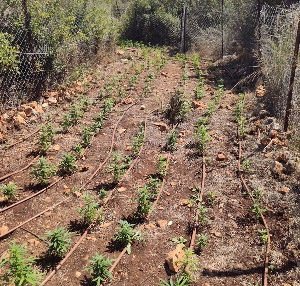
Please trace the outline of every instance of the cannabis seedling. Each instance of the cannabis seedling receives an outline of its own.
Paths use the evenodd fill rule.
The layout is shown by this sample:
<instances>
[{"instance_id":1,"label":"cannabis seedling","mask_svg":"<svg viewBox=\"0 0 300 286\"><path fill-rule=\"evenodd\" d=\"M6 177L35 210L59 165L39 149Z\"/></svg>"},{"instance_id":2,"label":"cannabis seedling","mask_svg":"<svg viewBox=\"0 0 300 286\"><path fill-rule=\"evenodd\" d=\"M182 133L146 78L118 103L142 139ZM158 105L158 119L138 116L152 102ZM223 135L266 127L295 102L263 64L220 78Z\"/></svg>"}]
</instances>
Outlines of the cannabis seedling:
<instances>
[{"instance_id":1,"label":"cannabis seedling","mask_svg":"<svg viewBox=\"0 0 300 286\"><path fill-rule=\"evenodd\" d=\"M167 145L168 150L173 151L176 149L177 139L178 141L177 133L178 133L176 129L175 130L171 132L168 136L168 140Z\"/></svg>"},{"instance_id":2,"label":"cannabis seedling","mask_svg":"<svg viewBox=\"0 0 300 286\"><path fill-rule=\"evenodd\" d=\"M200 154L203 154L205 150L207 144L211 139L210 135L209 134L205 125L199 124L197 127L196 131L194 134L195 137L197 142Z\"/></svg>"},{"instance_id":3,"label":"cannabis seedling","mask_svg":"<svg viewBox=\"0 0 300 286\"><path fill-rule=\"evenodd\" d=\"M114 242L119 244L119 246L123 248L126 247L128 255L129 254L131 253L131 243L136 240L137 241L141 241L142 237L140 231L134 229L134 224L131 224L126 221L120 219L119 223L120 227L117 227L117 231L114 236L113 239Z\"/></svg>"},{"instance_id":4,"label":"cannabis seedling","mask_svg":"<svg viewBox=\"0 0 300 286\"><path fill-rule=\"evenodd\" d=\"M39 285L42 279L43 274L38 272L34 267L34 263L35 259L28 255L26 248L26 243L19 245L14 241L9 245L9 249L5 258L0 261L0 269L6 269L6 273L0 272L0 279L4 284L1 285L12 285L25 286L30 285L34 286Z\"/></svg>"},{"instance_id":5,"label":"cannabis seedling","mask_svg":"<svg viewBox=\"0 0 300 286\"><path fill-rule=\"evenodd\" d=\"M68 153L64 155L62 160L59 165L59 167L60 171L64 173L71 174L75 172L77 168L76 161L76 157L70 153Z\"/></svg>"},{"instance_id":6,"label":"cannabis seedling","mask_svg":"<svg viewBox=\"0 0 300 286\"><path fill-rule=\"evenodd\" d=\"M137 199L138 205L136 213L137 216L141 218L146 218L149 213L151 209L152 202L151 201L151 194L150 194L148 189L147 186L143 186L145 187L139 188L139 194Z\"/></svg>"},{"instance_id":7,"label":"cannabis seedling","mask_svg":"<svg viewBox=\"0 0 300 286\"><path fill-rule=\"evenodd\" d=\"M183 249L185 248L185 244L187 241L188 240L183 237L181 235L180 237L176 238L178 237L172 238L172 242L173 242L181 246L182 250Z\"/></svg>"},{"instance_id":8,"label":"cannabis seedling","mask_svg":"<svg viewBox=\"0 0 300 286\"><path fill-rule=\"evenodd\" d=\"M39 138L39 144L44 152L46 152L51 145L55 134L52 123L49 122L42 126Z\"/></svg>"},{"instance_id":9,"label":"cannabis seedling","mask_svg":"<svg viewBox=\"0 0 300 286\"><path fill-rule=\"evenodd\" d=\"M67 230L63 227L59 227L61 228L57 228L52 231L50 231L46 232L46 239L49 243L48 249L48 253L53 256L59 258L61 258L67 253L68 249L71 245L71 237L72 233Z\"/></svg>"},{"instance_id":10,"label":"cannabis seedling","mask_svg":"<svg viewBox=\"0 0 300 286\"><path fill-rule=\"evenodd\" d=\"M267 229L261 229L263 230L258 230L259 234L260 234L260 238L263 243L264 244L266 245L268 241L268 233Z\"/></svg>"},{"instance_id":11,"label":"cannabis seedling","mask_svg":"<svg viewBox=\"0 0 300 286\"><path fill-rule=\"evenodd\" d=\"M133 156L136 157L140 150L140 149L144 142L144 128L142 125L140 128L139 134L138 132L137 136L133 137L132 145L133 151Z\"/></svg>"},{"instance_id":12,"label":"cannabis seedling","mask_svg":"<svg viewBox=\"0 0 300 286\"><path fill-rule=\"evenodd\" d=\"M109 171L111 171L113 175L113 182L116 183L117 183L124 172L124 171L127 166L126 164L122 164L121 159L121 155L118 153L114 153L113 156L112 164L108 167Z\"/></svg>"},{"instance_id":13,"label":"cannabis seedling","mask_svg":"<svg viewBox=\"0 0 300 286\"><path fill-rule=\"evenodd\" d=\"M157 165L157 174L162 178L164 178L166 175L168 171L168 164L169 164L167 160L168 159L161 155L159 155Z\"/></svg>"},{"instance_id":14,"label":"cannabis seedling","mask_svg":"<svg viewBox=\"0 0 300 286\"><path fill-rule=\"evenodd\" d=\"M196 249L200 252L207 246L208 242L208 236L205 234L201 234L198 238L196 242Z\"/></svg>"},{"instance_id":15,"label":"cannabis seedling","mask_svg":"<svg viewBox=\"0 0 300 286\"><path fill-rule=\"evenodd\" d=\"M83 215L82 216L82 222L87 225L89 225L94 222L99 222L103 219L102 216L102 211L98 209L99 205L96 201L95 203L95 197L92 196L87 193L84 193L83 198L85 202L85 204L82 208L78 209L79 214Z\"/></svg>"},{"instance_id":16,"label":"cannabis seedling","mask_svg":"<svg viewBox=\"0 0 300 286\"><path fill-rule=\"evenodd\" d=\"M90 275L92 275L93 279L91 280L98 286L99 286L108 279L112 279L114 277L113 276L109 271L110 266L112 265L113 261L98 253L97 253L88 261L89 265L85 270L89 271Z\"/></svg>"},{"instance_id":17,"label":"cannabis seedling","mask_svg":"<svg viewBox=\"0 0 300 286\"><path fill-rule=\"evenodd\" d=\"M34 167L31 171L35 178L39 183L43 185L48 183L49 179L56 173L56 167L51 165L51 164L46 158L42 157L36 162L36 163Z\"/></svg>"},{"instance_id":18,"label":"cannabis seedling","mask_svg":"<svg viewBox=\"0 0 300 286\"><path fill-rule=\"evenodd\" d=\"M160 279L161 284L158 286L190 286L190 282L187 280L189 279L183 276L179 276L179 278L178 276L174 282L172 278L168 281L163 279Z\"/></svg>"},{"instance_id":19,"label":"cannabis seedling","mask_svg":"<svg viewBox=\"0 0 300 286\"><path fill-rule=\"evenodd\" d=\"M10 201L17 198L18 196L17 192L20 188L15 185L15 183L11 182L7 184L0 185L0 189L4 197L9 201Z\"/></svg>"}]
</instances>

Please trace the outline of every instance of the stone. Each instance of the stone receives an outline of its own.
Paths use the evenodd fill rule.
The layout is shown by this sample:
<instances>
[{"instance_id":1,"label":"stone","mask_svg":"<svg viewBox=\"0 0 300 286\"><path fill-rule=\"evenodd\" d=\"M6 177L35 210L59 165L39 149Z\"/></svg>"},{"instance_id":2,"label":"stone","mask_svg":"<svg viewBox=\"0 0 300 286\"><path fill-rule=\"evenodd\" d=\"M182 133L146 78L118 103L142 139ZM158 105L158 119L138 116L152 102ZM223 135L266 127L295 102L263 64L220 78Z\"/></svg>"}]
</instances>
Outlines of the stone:
<instances>
[{"instance_id":1,"label":"stone","mask_svg":"<svg viewBox=\"0 0 300 286\"><path fill-rule=\"evenodd\" d=\"M78 278L82 275L81 272L77 271L75 273L75 277Z\"/></svg>"},{"instance_id":2,"label":"stone","mask_svg":"<svg viewBox=\"0 0 300 286\"><path fill-rule=\"evenodd\" d=\"M53 97L49 97L48 99L47 97L47 102L52 105L58 104L57 103L57 99Z\"/></svg>"},{"instance_id":3,"label":"stone","mask_svg":"<svg viewBox=\"0 0 300 286\"><path fill-rule=\"evenodd\" d=\"M264 146L266 146L271 142L271 138L267 137L263 137L260 141L260 144Z\"/></svg>"},{"instance_id":4,"label":"stone","mask_svg":"<svg viewBox=\"0 0 300 286\"><path fill-rule=\"evenodd\" d=\"M34 109L36 109L38 105L39 104L35 101L33 101L28 104L28 105Z\"/></svg>"},{"instance_id":5,"label":"stone","mask_svg":"<svg viewBox=\"0 0 300 286\"><path fill-rule=\"evenodd\" d=\"M171 271L177 273L183 265L183 264L185 257L185 253L181 246L179 245L177 245L175 249L169 252L166 256L165 260L168 266Z\"/></svg>"},{"instance_id":6,"label":"stone","mask_svg":"<svg viewBox=\"0 0 300 286\"><path fill-rule=\"evenodd\" d=\"M107 223L102 224L98 227L102 228L106 228L112 225L112 223L111 222L107 222Z\"/></svg>"},{"instance_id":7,"label":"stone","mask_svg":"<svg viewBox=\"0 0 300 286\"><path fill-rule=\"evenodd\" d=\"M120 56L124 55L125 52L121 50L117 50L116 53L118 55L122 55Z\"/></svg>"},{"instance_id":8,"label":"stone","mask_svg":"<svg viewBox=\"0 0 300 286\"><path fill-rule=\"evenodd\" d=\"M18 115L13 118L15 123L18 124L26 124L26 122L24 118L22 116Z\"/></svg>"},{"instance_id":9,"label":"stone","mask_svg":"<svg viewBox=\"0 0 300 286\"><path fill-rule=\"evenodd\" d=\"M85 165L81 165L78 170L80 172L84 172L88 171L91 167L92 166Z\"/></svg>"},{"instance_id":10,"label":"stone","mask_svg":"<svg viewBox=\"0 0 300 286\"><path fill-rule=\"evenodd\" d=\"M27 241L30 245L37 246L41 245L41 242L35 239L30 239Z\"/></svg>"},{"instance_id":11,"label":"stone","mask_svg":"<svg viewBox=\"0 0 300 286\"><path fill-rule=\"evenodd\" d=\"M27 117L25 112L21 111L23 112L19 112L18 115L25 119Z\"/></svg>"},{"instance_id":12,"label":"stone","mask_svg":"<svg viewBox=\"0 0 300 286\"><path fill-rule=\"evenodd\" d=\"M46 102L41 105L43 107L41 108L46 108L50 105Z\"/></svg>"},{"instance_id":13,"label":"stone","mask_svg":"<svg viewBox=\"0 0 300 286\"><path fill-rule=\"evenodd\" d=\"M290 174L294 173L297 169L297 163L293 160L289 160L285 165L285 172L290 175Z\"/></svg>"},{"instance_id":14,"label":"stone","mask_svg":"<svg viewBox=\"0 0 300 286\"><path fill-rule=\"evenodd\" d=\"M158 220L157 222L157 226L163 229L165 229L168 224L168 221L166 220Z\"/></svg>"},{"instance_id":15,"label":"stone","mask_svg":"<svg viewBox=\"0 0 300 286\"><path fill-rule=\"evenodd\" d=\"M141 105L140 109L143 110L145 110L146 106L145 108L145 105Z\"/></svg>"},{"instance_id":16,"label":"stone","mask_svg":"<svg viewBox=\"0 0 300 286\"><path fill-rule=\"evenodd\" d=\"M192 103L192 107L195 109L199 110L203 110L207 105L205 104L201 101L194 100Z\"/></svg>"},{"instance_id":17,"label":"stone","mask_svg":"<svg viewBox=\"0 0 300 286\"><path fill-rule=\"evenodd\" d=\"M154 223L150 223L146 225L145 228L146 230L150 230L155 228L155 224Z\"/></svg>"},{"instance_id":18,"label":"stone","mask_svg":"<svg viewBox=\"0 0 300 286\"><path fill-rule=\"evenodd\" d=\"M280 162L276 161L275 162L272 169L274 174L280 177L284 176L283 175L283 172L284 168L282 164Z\"/></svg>"},{"instance_id":19,"label":"stone","mask_svg":"<svg viewBox=\"0 0 300 286\"><path fill-rule=\"evenodd\" d=\"M124 133L127 129L121 128L123 129L118 129L118 133L120 134Z\"/></svg>"},{"instance_id":20,"label":"stone","mask_svg":"<svg viewBox=\"0 0 300 286\"><path fill-rule=\"evenodd\" d=\"M278 136L278 131L276 130L272 130L274 129L270 130L269 135L270 138L274 138Z\"/></svg>"},{"instance_id":21,"label":"stone","mask_svg":"<svg viewBox=\"0 0 300 286\"><path fill-rule=\"evenodd\" d=\"M179 201L179 205L182 206L186 206L190 205L190 203L189 199L182 199Z\"/></svg>"},{"instance_id":22,"label":"stone","mask_svg":"<svg viewBox=\"0 0 300 286\"><path fill-rule=\"evenodd\" d=\"M44 111L41 106L42 105L36 105L38 106L34 109L36 113L44 113Z\"/></svg>"},{"instance_id":23,"label":"stone","mask_svg":"<svg viewBox=\"0 0 300 286\"><path fill-rule=\"evenodd\" d=\"M216 160L218 161L222 161L226 160L226 156L222 153L219 153L217 156Z\"/></svg>"},{"instance_id":24,"label":"stone","mask_svg":"<svg viewBox=\"0 0 300 286\"><path fill-rule=\"evenodd\" d=\"M52 149L52 150L57 151L59 151L61 147L59 147L61 146L57 144L53 146Z\"/></svg>"},{"instance_id":25,"label":"stone","mask_svg":"<svg viewBox=\"0 0 300 286\"><path fill-rule=\"evenodd\" d=\"M133 99L131 98L126 98L121 102L124 104L128 105L133 103Z\"/></svg>"},{"instance_id":26,"label":"stone","mask_svg":"<svg viewBox=\"0 0 300 286\"><path fill-rule=\"evenodd\" d=\"M289 160L290 155L288 151L285 152L281 153L280 153L277 159L277 161L281 163L286 164Z\"/></svg>"},{"instance_id":27,"label":"stone","mask_svg":"<svg viewBox=\"0 0 300 286\"><path fill-rule=\"evenodd\" d=\"M33 108L29 106L26 106L24 110L24 111L26 115L26 117L31 117L29 116L33 115L34 111L33 113Z\"/></svg>"},{"instance_id":28,"label":"stone","mask_svg":"<svg viewBox=\"0 0 300 286\"><path fill-rule=\"evenodd\" d=\"M168 125L166 123L162 122L154 122L153 125L158 126L161 132L169 130L168 129Z\"/></svg>"},{"instance_id":29,"label":"stone","mask_svg":"<svg viewBox=\"0 0 300 286\"><path fill-rule=\"evenodd\" d=\"M7 232L8 234L9 229L6 225L2 225L0 228L0 236L2 236L6 234Z\"/></svg>"},{"instance_id":30,"label":"stone","mask_svg":"<svg viewBox=\"0 0 300 286\"><path fill-rule=\"evenodd\" d=\"M280 193L284 195L288 193L290 190L288 187L284 187L280 189L279 192Z\"/></svg>"}]
</instances>

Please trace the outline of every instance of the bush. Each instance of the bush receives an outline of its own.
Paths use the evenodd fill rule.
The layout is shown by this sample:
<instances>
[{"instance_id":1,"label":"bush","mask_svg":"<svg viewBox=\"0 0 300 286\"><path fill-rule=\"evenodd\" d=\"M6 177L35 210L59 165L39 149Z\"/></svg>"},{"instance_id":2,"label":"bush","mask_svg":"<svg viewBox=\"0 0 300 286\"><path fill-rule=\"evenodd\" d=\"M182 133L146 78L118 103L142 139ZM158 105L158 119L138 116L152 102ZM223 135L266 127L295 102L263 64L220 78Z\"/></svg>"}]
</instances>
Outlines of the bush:
<instances>
[{"instance_id":1,"label":"bush","mask_svg":"<svg viewBox=\"0 0 300 286\"><path fill-rule=\"evenodd\" d=\"M12 36L6 33L1 33L0 31L0 73L11 71L17 71L18 69L18 65L19 61L18 60L19 50L15 47L11 45Z\"/></svg>"}]
</instances>

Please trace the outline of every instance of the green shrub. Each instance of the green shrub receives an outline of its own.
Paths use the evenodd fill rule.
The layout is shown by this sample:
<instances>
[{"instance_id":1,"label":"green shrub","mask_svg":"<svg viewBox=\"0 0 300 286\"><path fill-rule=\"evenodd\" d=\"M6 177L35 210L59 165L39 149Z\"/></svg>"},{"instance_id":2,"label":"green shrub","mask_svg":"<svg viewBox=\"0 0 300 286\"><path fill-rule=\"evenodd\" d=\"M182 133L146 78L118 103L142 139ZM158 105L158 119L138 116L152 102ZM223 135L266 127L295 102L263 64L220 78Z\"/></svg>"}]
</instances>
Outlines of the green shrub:
<instances>
[{"instance_id":1,"label":"green shrub","mask_svg":"<svg viewBox=\"0 0 300 286\"><path fill-rule=\"evenodd\" d=\"M12 36L6 33L4 33L0 32L0 73L12 71L16 72L18 69L18 65L19 61L18 59L19 51L17 47L11 45Z\"/></svg>"},{"instance_id":2,"label":"green shrub","mask_svg":"<svg viewBox=\"0 0 300 286\"><path fill-rule=\"evenodd\" d=\"M56 167L51 165L49 161L46 158L42 157L36 162L36 163L31 172L34 176L37 181L42 184L47 184L49 180L56 172Z\"/></svg>"}]
</instances>

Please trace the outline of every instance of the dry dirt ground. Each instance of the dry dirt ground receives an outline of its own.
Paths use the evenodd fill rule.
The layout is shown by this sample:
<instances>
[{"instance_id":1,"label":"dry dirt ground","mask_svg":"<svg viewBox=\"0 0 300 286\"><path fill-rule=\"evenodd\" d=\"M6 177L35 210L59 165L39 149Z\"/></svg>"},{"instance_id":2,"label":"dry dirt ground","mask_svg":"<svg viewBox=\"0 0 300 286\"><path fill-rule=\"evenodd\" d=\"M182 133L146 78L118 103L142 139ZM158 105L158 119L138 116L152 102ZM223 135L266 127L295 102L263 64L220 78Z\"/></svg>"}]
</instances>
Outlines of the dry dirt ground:
<instances>
[{"instance_id":1,"label":"dry dirt ground","mask_svg":"<svg viewBox=\"0 0 300 286\"><path fill-rule=\"evenodd\" d=\"M50 93L37 104L27 103L1 116L0 177L25 169L2 180L1 184L15 183L19 188L17 197L8 201L1 193L0 234L0 256L4 259L12 242L25 243L28 253L36 258L36 267L46 275L60 262L46 255L48 244L45 233L61 226L73 231L71 242L73 247L86 229L77 210L84 205L83 192L93 195L96 202L103 206L103 221L89 229L88 234L75 251L46 285L93 285L89 273L85 269L96 252L112 259L117 258L122 249L112 246L112 238L121 219L134 223L141 231L144 240L133 243L131 254L125 254L113 272L113 279L107 280L106 285L154 286L160 284L160 278L167 280L181 273L172 273L165 261L166 254L176 248L174 238L181 239L187 250L189 246L196 208L192 201L197 200L195 189L201 185L203 162L206 167L205 187L202 203L202 222L197 225L197 237L205 235L208 241L201 251L196 251L197 266L193 274L194 280L192 284L201 286L262 285L266 247L259 231L264 229L261 219L255 217L253 202L243 187L238 173L239 141L237 135L236 107L241 101L241 96L229 90L226 81L226 76L210 63L200 61L200 68L204 84L196 101L195 91L200 82L194 60L190 56L187 61L179 57L171 57L164 51L147 48L126 48L117 52L114 61L105 65L100 64L83 79L69 86ZM297 153L291 146L291 134L281 132L278 122L266 112L260 102L263 94L246 93L243 114L245 120L245 135L241 138L243 175L252 193L259 192L261 210L268 224L270 235L270 244L268 285L276 286L300 285L299 258L299 171ZM76 160L77 169L71 174L54 174L50 179L49 184L61 179L55 184L29 200L6 210L11 205L42 190L45 186L40 185L31 174L34 165L24 168L41 154L56 166L65 154L72 151L73 146L81 142L84 128L94 123L107 98L113 98L115 103L99 132L94 137L82 156ZM138 188L145 185L150 176L157 173L157 163L159 155L170 158L162 192L149 217L145 220L136 217ZM133 155L135 138L143 130L145 137L143 148L131 170L114 181L112 172L113 154L117 152L121 157ZM40 144L41 130L26 139L26 137L49 120L53 123L55 135L48 150L42 154ZM78 121L64 132L61 123L74 105L87 98L91 99ZM201 117L208 118L207 131L210 138L204 147L204 156L200 155L195 133ZM176 144L174 150L167 147L169 135L176 129ZM175 103L179 88L182 101L179 110L170 110L170 104ZM110 198L104 201L98 193L104 188ZM5 237L6 232L22 223L26 223ZM211 103L219 97L214 110ZM40 213L34 220L25 221ZM20 140L19 145L8 146ZM222 76L225 85L220 87ZM3 266L1 274L8 270ZM108 161L101 165L109 154Z\"/></svg>"}]
</instances>

